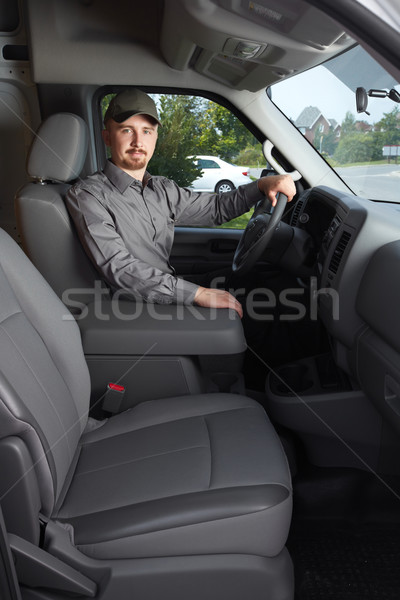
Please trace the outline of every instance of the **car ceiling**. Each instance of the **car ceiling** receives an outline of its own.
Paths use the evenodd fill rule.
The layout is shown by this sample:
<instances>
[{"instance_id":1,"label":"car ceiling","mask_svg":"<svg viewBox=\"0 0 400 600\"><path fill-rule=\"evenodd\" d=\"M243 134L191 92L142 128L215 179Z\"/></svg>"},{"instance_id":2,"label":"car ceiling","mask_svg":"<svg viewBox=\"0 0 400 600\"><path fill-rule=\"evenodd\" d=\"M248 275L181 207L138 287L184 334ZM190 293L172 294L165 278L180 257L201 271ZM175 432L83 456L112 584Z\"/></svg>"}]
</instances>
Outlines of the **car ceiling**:
<instances>
[{"instance_id":1,"label":"car ceiling","mask_svg":"<svg viewBox=\"0 0 400 600\"><path fill-rule=\"evenodd\" d=\"M124 83L194 86L202 81L215 82L233 89L254 91L320 63L341 52L354 43L341 26L312 6L300 0L148 0L141 2L125 0L37 0L26 4L28 37L31 41L30 53L35 81L39 83L88 83L93 84Z\"/></svg>"}]
</instances>

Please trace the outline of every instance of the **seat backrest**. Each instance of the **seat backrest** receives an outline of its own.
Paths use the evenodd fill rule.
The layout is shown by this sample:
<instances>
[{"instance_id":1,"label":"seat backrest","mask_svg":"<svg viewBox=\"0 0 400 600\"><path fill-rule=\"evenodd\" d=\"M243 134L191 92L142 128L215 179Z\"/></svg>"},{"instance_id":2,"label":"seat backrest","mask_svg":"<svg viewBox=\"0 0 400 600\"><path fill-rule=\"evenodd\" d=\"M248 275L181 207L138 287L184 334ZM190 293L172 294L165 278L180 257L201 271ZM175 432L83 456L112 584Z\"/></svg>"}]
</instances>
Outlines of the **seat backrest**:
<instances>
[{"instance_id":1,"label":"seat backrest","mask_svg":"<svg viewBox=\"0 0 400 600\"><path fill-rule=\"evenodd\" d=\"M25 252L59 297L69 306L68 297L73 289L74 300L86 303L94 298L89 290L93 289L95 281L101 278L86 255L77 236L64 203L64 197L72 181L77 180L83 168L88 146L88 136L87 125L79 116L69 113L59 113L51 116L42 123L33 141L28 158L27 165L28 174L34 181L25 185L17 192L15 201L17 225Z\"/></svg>"},{"instance_id":2,"label":"seat backrest","mask_svg":"<svg viewBox=\"0 0 400 600\"><path fill-rule=\"evenodd\" d=\"M40 516L29 515L32 507L46 515L50 515L62 490L69 471L76 457L79 439L87 423L90 393L90 379L84 356L78 327L74 319L21 249L4 231L0 231L0 498L9 531L34 539ZM15 514L19 514L17 522L9 524Z\"/></svg>"}]
</instances>

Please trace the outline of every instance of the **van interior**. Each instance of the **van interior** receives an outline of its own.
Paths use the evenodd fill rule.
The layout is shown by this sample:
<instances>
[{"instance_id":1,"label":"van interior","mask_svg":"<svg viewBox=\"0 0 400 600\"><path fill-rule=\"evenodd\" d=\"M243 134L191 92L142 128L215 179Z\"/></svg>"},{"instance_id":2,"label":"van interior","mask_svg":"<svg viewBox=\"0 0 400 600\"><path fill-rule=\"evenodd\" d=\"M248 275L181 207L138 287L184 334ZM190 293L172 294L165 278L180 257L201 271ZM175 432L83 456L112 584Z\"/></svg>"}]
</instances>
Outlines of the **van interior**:
<instances>
[{"instance_id":1,"label":"van interior","mask_svg":"<svg viewBox=\"0 0 400 600\"><path fill-rule=\"evenodd\" d=\"M0 596L6 600L129 599L258 600L395 600L400 592L400 284L396 274L400 268L400 109L400 9L397 3L347 0L68 0L3 0L0 10L0 126L1 138L0 185ZM179 278L202 282L210 272L226 273L247 313L242 321L234 311L188 305L136 302L113 293L86 254L66 207L65 196L72 185L104 167L109 156L102 138L103 116L112 96L136 87L155 99L162 124L150 174L173 179L192 192L202 172L195 157L227 161L248 179L288 173L296 183L296 197L288 204L283 196L274 210L266 199L240 220L217 227L175 226L171 263ZM237 186L225 174L214 178L209 193L228 193Z\"/></svg>"}]
</instances>

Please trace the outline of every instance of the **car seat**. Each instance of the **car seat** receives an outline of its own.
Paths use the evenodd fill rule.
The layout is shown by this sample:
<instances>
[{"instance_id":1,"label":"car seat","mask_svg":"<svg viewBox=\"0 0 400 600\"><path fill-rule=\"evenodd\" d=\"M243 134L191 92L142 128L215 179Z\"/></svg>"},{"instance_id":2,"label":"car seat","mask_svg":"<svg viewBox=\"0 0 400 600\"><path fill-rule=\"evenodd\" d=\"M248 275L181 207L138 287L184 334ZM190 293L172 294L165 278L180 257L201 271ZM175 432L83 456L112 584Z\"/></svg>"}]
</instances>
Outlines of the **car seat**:
<instances>
[{"instance_id":1,"label":"car seat","mask_svg":"<svg viewBox=\"0 0 400 600\"><path fill-rule=\"evenodd\" d=\"M132 301L111 300L108 287L103 281L84 251L64 203L64 197L72 182L79 178L84 165L88 144L88 128L83 119L73 113L58 113L50 116L41 124L31 146L27 162L27 171L33 181L21 187L16 193L15 202L17 225L25 252L56 293L78 320L91 375L93 403L103 393L106 383L116 377L115 372L125 371L125 361L136 362L134 373L129 375L129 381L134 376L135 381L147 380L147 387L137 386L136 400L225 388L226 374L234 387L243 389L242 379L236 376L242 369L245 346L244 334L239 319L235 322L220 312L219 319L210 321L210 327L200 330L199 321L189 308L184 306L178 320L172 309L163 320L157 320L157 344L154 344L154 312L151 305L138 306L138 318L125 320L121 328L121 319L115 319L115 313L131 315ZM117 339L118 350L109 352L109 339ZM183 352L178 339L182 339L182 332L188 341ZM161 352L161 336L169 341ZM100 310L105 319L97 319L99 297ZM142 341L146 344L146 357L143 361ZM153 372L149 382L148 369L150 361ZM198 309L204 312L203 318L208 319L207 309ZM214 333L212 339L207 333L210 328ZM120 359L119 363L114 359L117 353Z\"/></svg>"},{"instance_id":2,"label":"car seat","mask_svg":"<svg viewBox=\"0 0 400 600\"><path fill-rule=\"evenodd\" d=\"M20 583L26 591L35 588L35 594L23 597L39 599L77 596L124 600L129 598L234 600L243 598L281 600L293 598L293 577L291 561L285 545L291 518L291 482L286 458L278 437L260 404L244 396L225 394L202 394L143 402L121 414L99 421L88 417L90 382L77 324L62 303L16 243L0 229L0 498Z\"/></svg>"}]
</instances>

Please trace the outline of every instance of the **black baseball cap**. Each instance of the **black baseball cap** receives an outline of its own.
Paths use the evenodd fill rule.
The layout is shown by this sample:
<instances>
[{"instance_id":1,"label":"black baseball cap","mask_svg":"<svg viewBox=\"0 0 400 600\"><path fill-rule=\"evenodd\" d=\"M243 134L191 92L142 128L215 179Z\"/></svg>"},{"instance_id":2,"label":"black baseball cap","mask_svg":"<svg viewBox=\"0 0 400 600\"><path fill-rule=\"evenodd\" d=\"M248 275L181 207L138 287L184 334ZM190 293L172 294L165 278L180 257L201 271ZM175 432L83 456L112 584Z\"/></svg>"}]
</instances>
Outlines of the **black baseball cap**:
<instances>
[{"instance_id":1,"label":"black baseball cap","mask_svg":"<svg viewBox=\"0 0 400 600\"><path fill-rule=\"evenodd\" d=\"M161 125L155 103L150 96L138 89L128 89L116 95L111 101L104 117L104 124L111 118L120 124L132 116L142 114L148 115L155 119L159 125Z\"/></svg>"}]
</instances>

